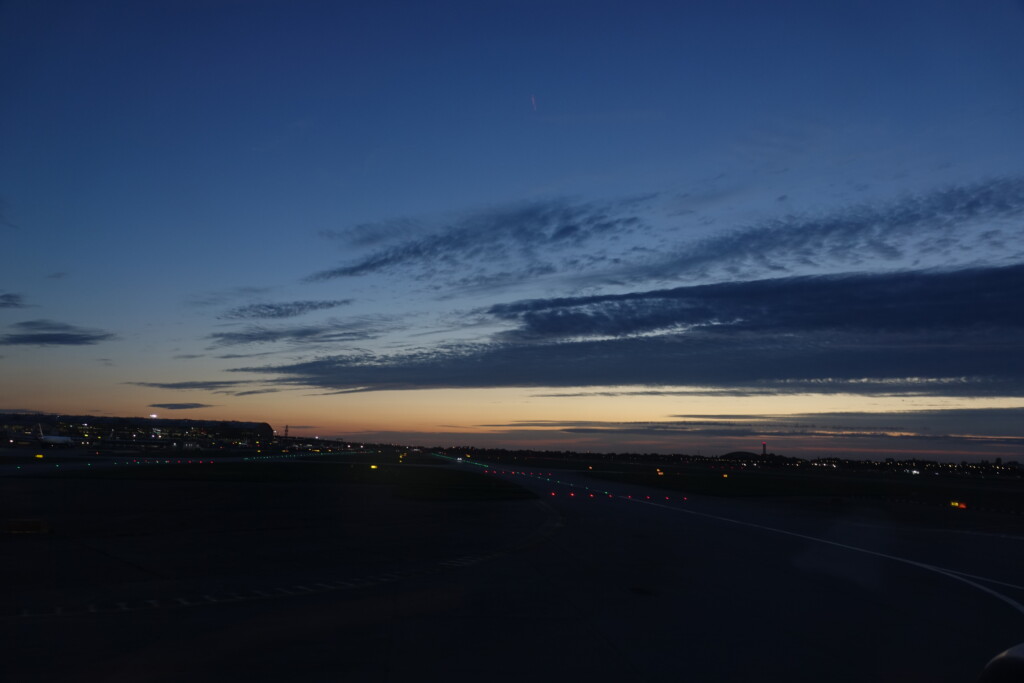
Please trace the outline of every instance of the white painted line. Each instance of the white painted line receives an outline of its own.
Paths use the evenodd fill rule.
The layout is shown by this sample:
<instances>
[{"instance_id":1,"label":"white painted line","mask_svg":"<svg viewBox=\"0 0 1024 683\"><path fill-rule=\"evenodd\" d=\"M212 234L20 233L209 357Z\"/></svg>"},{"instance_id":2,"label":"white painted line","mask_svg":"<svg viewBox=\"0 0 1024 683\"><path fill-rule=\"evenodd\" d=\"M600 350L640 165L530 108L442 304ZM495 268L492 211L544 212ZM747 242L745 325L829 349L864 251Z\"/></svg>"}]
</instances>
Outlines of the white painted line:
<instances>
[{"instance_id":1,"label":"white painted line","mask_svg":"<svg viewBox=\"0 0 1024 683\"><path fill-rule=\"evenodd\" d=\"M1024 605L992 589L973 581L969 577L993 583L1000 582L982 577L977 577L945 568L863 548L773 527L691 510L674 507L650 501L630 498L633 502L646 504L681 513L713 519L729 523L785 535L883 558L917 567L943 575L966 584L990 595L1010 606L1024 616ZM1008 586L1012 584L1000 584Z\"/></svg>"}]
</instances>

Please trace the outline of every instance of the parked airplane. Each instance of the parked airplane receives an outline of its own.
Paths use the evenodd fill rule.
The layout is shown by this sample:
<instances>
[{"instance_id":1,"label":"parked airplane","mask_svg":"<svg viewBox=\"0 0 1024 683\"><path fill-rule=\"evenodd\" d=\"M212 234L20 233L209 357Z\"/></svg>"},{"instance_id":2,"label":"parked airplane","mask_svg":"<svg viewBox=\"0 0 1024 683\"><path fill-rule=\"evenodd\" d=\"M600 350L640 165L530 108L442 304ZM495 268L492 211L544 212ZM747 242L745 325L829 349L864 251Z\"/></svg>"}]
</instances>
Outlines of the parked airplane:
<instances>
[{"instance_id":1,"label":"parked airplane","mask_svg":"<svg viewBox=\"0 0 1024 683\"><path fill-rule=\"evenodd\" d=\"M71 446L75 443L73 438L71 437L55 435L48 435L44 434L41 424L37 424L35 436L38 443L53 446Z\"/></svg>"}]
</instances>

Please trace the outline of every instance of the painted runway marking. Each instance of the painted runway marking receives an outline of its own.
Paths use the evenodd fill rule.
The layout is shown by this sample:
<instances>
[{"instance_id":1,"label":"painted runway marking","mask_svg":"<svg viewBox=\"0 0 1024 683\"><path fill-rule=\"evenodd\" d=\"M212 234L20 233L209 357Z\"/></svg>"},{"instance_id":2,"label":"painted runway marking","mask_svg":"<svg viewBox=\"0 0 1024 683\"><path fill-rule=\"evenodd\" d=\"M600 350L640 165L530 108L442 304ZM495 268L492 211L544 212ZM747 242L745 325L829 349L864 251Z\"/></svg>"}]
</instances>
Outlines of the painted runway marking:
<instances>
[{"instance_id":1,"label":"painted runway marking","mask_svg":"<svg viewBox=\"0 0 1024 683\"><path fill-rule=\"evenodd\" d=\"M818 543L891 560L936 573L961 582L979 590L1003 602L1024 616L1024 605L1009 597L971 579L1017 588L1021 587L991 579L976 576L950 569L876 551L787 530L721 516L689 510L651 501L629 498L620 495L622 499L645 504L677 512L716 520L798 538Z\"/></svg>"},{"instance_id":2,"label":"painted runway marking","mask_svg":"<svg viewBox=\"0 0 1024 683\"><path fill-rule=\"evenodd\" d=\"M643 498L620 494L615 496L623 501L641 503L672 511L716 520L798 538L851 551L879 557L933 572L963 583L987 594L1006 604L1019 613L1024 616L1024 605L1013 599L977 581L1024 591L1024 587L993 579L909 559L800 533L774 527L668 505L651 500L648 494ZM580 484L559 481L555 482L575 489L580 488L589 491L590 487ZM1000 534L985 534L981 532L963 531L959 533L1001 536ZM539 475L530 478L543 479ZM1011 537L1020 541L1021 537Z\"/></svg>"}]
</instances>

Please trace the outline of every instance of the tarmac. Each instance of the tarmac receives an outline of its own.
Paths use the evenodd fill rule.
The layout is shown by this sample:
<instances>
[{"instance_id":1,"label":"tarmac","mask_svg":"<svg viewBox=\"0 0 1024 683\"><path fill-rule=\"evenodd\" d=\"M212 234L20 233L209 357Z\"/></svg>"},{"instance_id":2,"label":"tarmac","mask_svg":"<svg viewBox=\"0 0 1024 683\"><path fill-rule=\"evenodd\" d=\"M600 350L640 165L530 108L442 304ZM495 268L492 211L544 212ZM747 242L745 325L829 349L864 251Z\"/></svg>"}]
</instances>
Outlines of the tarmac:
<instances>
[{"instance_id":1,"label":"tarmac","mask_svg":"<svg viewBox=\"0 0 1024 683\"><path fill-rule=\"evenodd\" d=\"M336 483L0 479L5 515L46 521L50 532L0 536L5 590L0 608L0 636L5 644L0 677L10 681L381 681L443 678L447 681L597 680L792 681L971 681L992 655L1024 640L1024 612L1013 607L1024 597L1016 569L1024 565L1024 539L889 524L885 519L809 516L749 502L668 496L640 487L600 490L611 485L557 472L553 478L506 475L542 496L531 500L412 500L398 497L385 485Z\"/></svg>"}]
</instances>

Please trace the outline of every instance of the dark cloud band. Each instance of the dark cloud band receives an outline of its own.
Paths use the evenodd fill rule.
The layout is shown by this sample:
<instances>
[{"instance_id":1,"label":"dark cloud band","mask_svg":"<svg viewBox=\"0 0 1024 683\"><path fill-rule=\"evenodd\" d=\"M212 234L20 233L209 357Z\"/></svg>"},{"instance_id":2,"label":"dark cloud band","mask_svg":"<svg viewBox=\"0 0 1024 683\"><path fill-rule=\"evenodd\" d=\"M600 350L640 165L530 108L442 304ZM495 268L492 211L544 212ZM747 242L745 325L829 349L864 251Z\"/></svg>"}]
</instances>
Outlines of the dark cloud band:
<instances>
[{"instance_id":1,"label":"dark cloud band","mask_svg":"<svg viewBox=\"0 0 1024 683\"><path fill-rule=\"evenodd\" d=\"M117 338L114 334L100 331L90 330L63 323L47 320L33 320L17 323L12 325L18 332L0 336L0 345L70 346L80 346L93 345Z\"/></svg>"},{"instance_id":2,"label":"dark cloud band","mask_svg":"<svg viewBox=\"0 0 1024 683\"><path fill-rule=\"evenodd\" d=\"M169 410L187 410L204 408L215 407L214 405L199 403L160 403L156 404L150 404L149 407L153 408Z\"/></svg>"},{"instance_id":3,"label":"dark cloud band","mask_svg":"<svg viewBox=\"0 0 1024 683\"><path fill-rule=\"evenodd\" d=\"M281 382L340 391L458 387L706 386L724 390L795 391L943 394L951 390L958 395L1024 395L1024 307L1017 293L1024 290L1024 266L943 273L907 273L819 278L799 278L695 287L628 295L528 301L492 307L489 313L518 327L499 336L494 343L454 347L398 356L340 355L287 365L243 368L247 371L277 375ZM934 378L958 378L938 383Z\"/></svg>"},{"instance_id":4,"label":"dark cloud band","mask_svg":"<svg viewBox=\"0 0 1024 683\"><path fill-rule=\"evenodd\" d=\"M597 336L626 336L662 330L684 329L793 334L829 329L885 333L974 328L1024 328L1024 265L1002 268L973 269L951 272L912 272L793 278L696 286L621 295L524 301L493 306L487 311L499 319L519 323L510 337L545 339Z\"/></svg>"}]
</instances>

